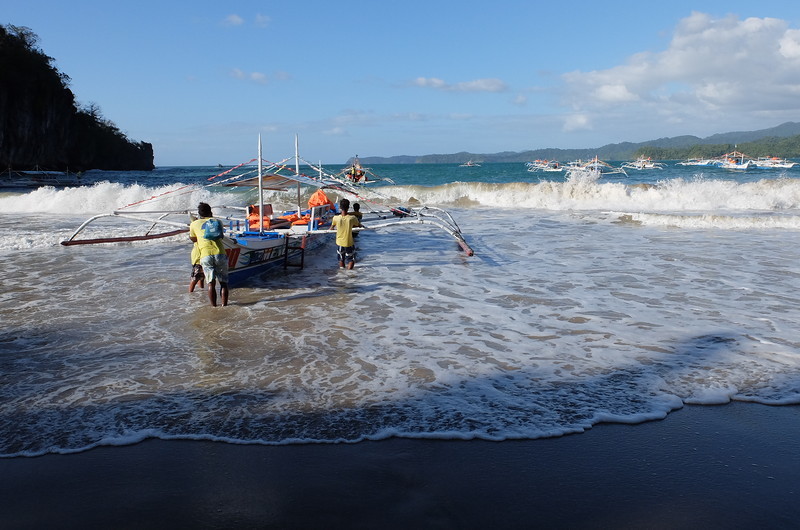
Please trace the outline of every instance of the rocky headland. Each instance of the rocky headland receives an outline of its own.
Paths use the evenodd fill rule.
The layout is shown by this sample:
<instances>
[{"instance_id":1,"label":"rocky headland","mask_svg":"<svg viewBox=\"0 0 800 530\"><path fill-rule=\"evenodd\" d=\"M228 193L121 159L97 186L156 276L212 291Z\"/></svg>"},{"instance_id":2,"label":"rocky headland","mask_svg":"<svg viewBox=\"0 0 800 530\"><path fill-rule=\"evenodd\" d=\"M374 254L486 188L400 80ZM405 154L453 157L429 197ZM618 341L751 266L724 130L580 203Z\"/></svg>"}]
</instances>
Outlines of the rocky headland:
<instances>
[{"instance_id":1,"label":"rocky headland","mask_svg":"<svg viewBox=\"0 0 800 530\"><path fill-rule=\"evenodd\" d=\"M132 141L111 122L102 117L98 106L93 104L82 108L76 103L75 96L69 87L70 78L52 65L54 60L37 47L38 37L28 28L10 25L0 26L0 171L37 169L74 172L92 169L115 170L154 170L153 146L149 143Z\"/></svg>"}]
</instances>

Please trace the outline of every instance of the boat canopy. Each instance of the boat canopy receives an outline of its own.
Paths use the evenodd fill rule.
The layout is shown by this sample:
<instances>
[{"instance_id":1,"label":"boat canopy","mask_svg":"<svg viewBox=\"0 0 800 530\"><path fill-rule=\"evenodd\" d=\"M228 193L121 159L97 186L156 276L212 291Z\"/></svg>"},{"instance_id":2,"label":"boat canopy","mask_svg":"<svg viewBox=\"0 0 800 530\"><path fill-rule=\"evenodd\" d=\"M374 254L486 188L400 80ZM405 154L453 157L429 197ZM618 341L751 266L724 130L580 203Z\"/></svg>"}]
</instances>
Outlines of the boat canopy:
<instances>
[{"instance_id":1,"label":"boat canopy","mask_svg":"<svg viewBox=\"0 0 800 530\"><path fill-rule=\"evenodd\" d=\"M321 179L299 174L295 175L280 175L272 173L261 176L262 189L277 191L286 191L294 187L299 183L319 188L332 187L337 187L341 184L334 180ZM241 187L258 188L259 177L252 177L246 179L228 182L221 185L228 187Z\"/></svg>"}]
</instances>

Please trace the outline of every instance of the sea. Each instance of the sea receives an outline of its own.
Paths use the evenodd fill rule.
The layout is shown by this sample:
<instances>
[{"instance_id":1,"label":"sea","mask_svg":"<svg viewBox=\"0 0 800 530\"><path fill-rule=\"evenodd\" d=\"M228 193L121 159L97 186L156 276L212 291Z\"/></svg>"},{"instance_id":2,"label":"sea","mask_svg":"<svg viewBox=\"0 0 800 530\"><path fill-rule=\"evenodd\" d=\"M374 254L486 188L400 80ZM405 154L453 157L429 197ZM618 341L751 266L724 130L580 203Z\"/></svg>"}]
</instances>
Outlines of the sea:
<instances>
[{"instance_id":1,"label":"sea","mask_svg":"<svg viewBox=\"0 0 800 530\"><path fill-rule=\"evenodd\" d=\"M242 199L205 184L222 169L214 167L163 167L151 172L86 171L80 187L0 191L0 248L3 258L0 307L0 457L26 457L132 444L151 438L217 441L238 444L350 443L394 437L491 440L532 439L581 433L604 421L635 424L661 419L685 405L716 405L738 400L782 407L800 404L800 168L738 171L666 163L666 167L577 180L560 173L530 173L523 164L441 165L379 165L371 170L384 179L369 185L394 205L424 204L448 210L475 252L468 257L447 233L429 225L410 225L360 232L356 268L339 269L333 243L306 257L304 269L280 270L232 288L229 307L211 307L203 290L189 292L191 244L185 235L151 241L65 247L61 245L87 218L142 201L155 210L194 208L202 200L214 205ZM131 228L100 218L101 229L119 235Z\"/></svg>"}]
</instances>

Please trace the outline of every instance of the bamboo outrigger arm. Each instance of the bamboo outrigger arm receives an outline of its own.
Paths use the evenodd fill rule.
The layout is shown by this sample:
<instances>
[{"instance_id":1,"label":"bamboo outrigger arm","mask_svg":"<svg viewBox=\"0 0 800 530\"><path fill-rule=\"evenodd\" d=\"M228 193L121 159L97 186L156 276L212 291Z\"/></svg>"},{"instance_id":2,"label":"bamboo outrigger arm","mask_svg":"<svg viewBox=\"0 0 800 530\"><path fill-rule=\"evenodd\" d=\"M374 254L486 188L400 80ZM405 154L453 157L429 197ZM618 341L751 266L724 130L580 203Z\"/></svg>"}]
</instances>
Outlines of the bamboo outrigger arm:
<instances>
[{"instance_id":1,"label":"bamboo outrigger arm","mask_svg":"<svg viewBox=\"0 0 800 530\"><path fill-rule=\"evenodd\" d=\"M96 215L92 217L80 225L72 235L68 239L61 241L61 245L67 246L106 243L140 241L169 237L189 232L188 224L165 220L164 217L171 214L182 213L173 211L165 212L141 212L144 213L162 213L161 217L154 219L147 219L128 214L122 214L116 211L112 213ZM118 217L148 222L152 223L144 235L109 237L86 239L75 239L87 226L96 220L104 217ZM166 232L150 233L158 224L164 224L174 226L180 228Z\"/></svg>"},{"instance_id":2,"label":"bamboo outrigger arm","mask_svg":"<svg viewBox=\"0 0 800 530\"><path fill-rule=\"evenodd\" d=\"M458 229L450 226L438 219L426 219L419 217L413 217L408 219L388 221L387 222L374 224L370 222L370 226L361 228L354 228L353 231L372 230L391 227L403 224L431 224L443 230L456 240L458 244L466 254L468 256L473 256L474 252ZM335 234L336 230L326 229L321 230L316 230L317 233L330 233Z\"/></svg>"}]
</instances>

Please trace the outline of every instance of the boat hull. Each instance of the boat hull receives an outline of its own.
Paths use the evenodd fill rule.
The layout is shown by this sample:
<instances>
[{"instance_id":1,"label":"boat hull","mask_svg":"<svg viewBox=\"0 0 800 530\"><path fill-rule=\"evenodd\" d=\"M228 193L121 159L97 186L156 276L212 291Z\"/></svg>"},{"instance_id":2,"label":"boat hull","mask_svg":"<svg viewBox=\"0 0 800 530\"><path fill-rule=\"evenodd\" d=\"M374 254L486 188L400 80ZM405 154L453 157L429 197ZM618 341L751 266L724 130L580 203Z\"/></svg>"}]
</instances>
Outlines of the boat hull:
<instances>
[{"instance_id":1,"label":"boat hull","mask_svg":"<svg viewBox=\"0 0 800 530\"><path fill-rule=\"evenodd\" d=\"M229 284L234 285L244 282L258 275L292 267L302 267L306 251L315 251L325 245L328 239L325 234L305 234L298 236L287 237L281 234L268 233L263 235L257 234L238 234L224 239L224 244L228 258L229 272Z\"/></svg>"}]
</instances>

